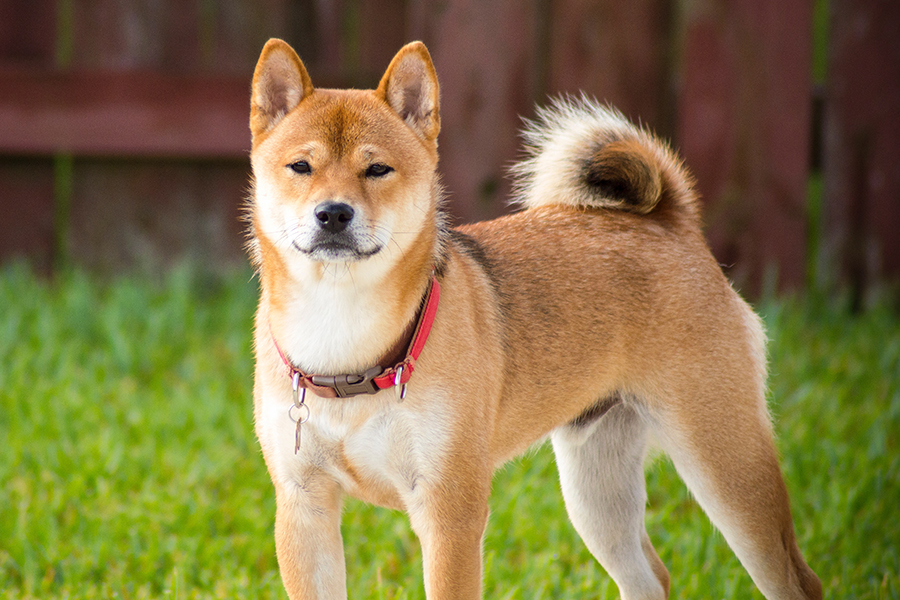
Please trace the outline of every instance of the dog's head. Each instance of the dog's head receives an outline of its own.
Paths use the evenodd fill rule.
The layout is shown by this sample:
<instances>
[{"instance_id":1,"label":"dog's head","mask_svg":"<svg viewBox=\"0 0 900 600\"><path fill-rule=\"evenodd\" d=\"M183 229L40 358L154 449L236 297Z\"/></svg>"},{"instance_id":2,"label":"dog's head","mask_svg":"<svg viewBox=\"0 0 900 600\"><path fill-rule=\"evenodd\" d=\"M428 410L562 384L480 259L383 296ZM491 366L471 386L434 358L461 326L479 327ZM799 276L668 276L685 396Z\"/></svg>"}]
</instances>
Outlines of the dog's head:
<instances>
[{"instance_id":1,"label":"dog's head","mask_svg":"<svg viewBox=\"0 0 900 600\"><path fill-rule=\"evenodd\" d=\"M286 42L272 39L265 45L253 76L250 125L253 140L251 157L254 191L251 203L251 257L264 269L282 267L303 278L324 276L335 263L345 268L330 270L331 276L362 270L376 276L395 266L398 261L431 254L433 243L437 197L437 138L440 128L438 83L429 53L422 43L409 43L395 56L376 90L316 90L300 58Z\"/></svg>"}]
</instances>

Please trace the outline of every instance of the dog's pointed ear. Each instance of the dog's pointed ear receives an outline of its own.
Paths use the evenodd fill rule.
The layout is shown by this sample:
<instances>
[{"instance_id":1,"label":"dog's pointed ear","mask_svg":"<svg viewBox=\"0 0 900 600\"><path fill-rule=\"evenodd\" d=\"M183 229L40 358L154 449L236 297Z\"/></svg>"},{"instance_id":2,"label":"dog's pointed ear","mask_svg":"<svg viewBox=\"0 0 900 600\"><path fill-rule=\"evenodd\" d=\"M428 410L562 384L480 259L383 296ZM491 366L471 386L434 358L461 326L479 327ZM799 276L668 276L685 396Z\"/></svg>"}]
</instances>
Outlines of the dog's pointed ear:
<instances>
[{"instance_id":1,"label":"dog's pointed ear","mask_svg":"<svg viewBox=\"0 0 900 600\"><path fill-rule=\"evenodd\" d=\"M250 129L254 138L270 130L303 99L313 93L314 89L309 76L302 62L290 45L279 39L270 39L263 48L253 76L251 102Z\"/></svg>"},{"instance_id":2,"label":"dog's pointed ear","mask_svg":"<svg viewBox=\"0 0 900 600\"><path fill-rule=\"evenodd\" d=\"M429 52L421 42L412 42L403 47L392 60L376 91L420 137L428 141L435 141L440 130L439 99L439 88L436 73Z\"/></svg>"}]
</instances>

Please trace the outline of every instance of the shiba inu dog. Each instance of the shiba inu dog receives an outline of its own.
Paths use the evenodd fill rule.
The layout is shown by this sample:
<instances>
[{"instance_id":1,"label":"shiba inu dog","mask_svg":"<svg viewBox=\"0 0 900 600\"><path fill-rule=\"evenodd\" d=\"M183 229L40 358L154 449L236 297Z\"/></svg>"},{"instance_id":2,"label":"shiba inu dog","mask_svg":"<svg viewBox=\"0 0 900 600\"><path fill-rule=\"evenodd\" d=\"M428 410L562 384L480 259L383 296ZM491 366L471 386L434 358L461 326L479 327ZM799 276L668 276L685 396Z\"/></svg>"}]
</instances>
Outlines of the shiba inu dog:
<instances>
[{"instance_id":1,"label":"shiba inu dog","mask_svg":"<svg viewBox=\"0 0 900 600\"><path fill-rule=\"evenodd\" d=\"M524 209L506 217L450 229L443 218L438 172L439 88L431 58L421 42L402 47L374 91L316 89L298 55L284 41L268 41L253 75L251 110L253 184L249 252L260 277L261 295L255 326L255 427L277 495L275 534L281 576L291 599L334 599L347 597L340 519L343 495L406 511L422 546L426 596L431 600L481 598L482 544L493 469L545 438L551 438L569 518L627 600L667 598L670 578L645 532L644 457L651 435L671 457L686 483L767 598L821 598L821 584L799 552L765 403L765 342L760 320L730 286L704 240L690 176L670 149L614 112L586 100L562 100L542 111L526 132L528 157L515 168L517 200Z\"/></svg>"}]
</instances>

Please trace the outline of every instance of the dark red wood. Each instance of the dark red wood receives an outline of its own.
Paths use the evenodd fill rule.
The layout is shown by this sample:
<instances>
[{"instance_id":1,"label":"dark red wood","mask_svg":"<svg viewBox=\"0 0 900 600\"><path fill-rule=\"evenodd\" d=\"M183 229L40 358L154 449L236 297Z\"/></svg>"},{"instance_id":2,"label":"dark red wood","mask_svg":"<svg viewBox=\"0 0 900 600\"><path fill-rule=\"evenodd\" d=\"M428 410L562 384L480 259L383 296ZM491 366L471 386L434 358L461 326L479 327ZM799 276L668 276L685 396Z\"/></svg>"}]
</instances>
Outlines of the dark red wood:
<instances>
[{"instance_id":1,"label":"dark red wood","mask_svg":"<svg viewBox=\"0 0 900 600\"><path fill-rule=\"evenodd\" d=\"M614 106L631 119L648 125L668 136L671 124L667 101L669 93L668 68L667 60L670 49L670 2L666 0L623 2L619 0L559 0L550 3L550 27L549 46L546 50L549 56L548 91L553 94L576 94L582 91Z\"/></svg>"},{"instance_id":2,"label":"dark red wood","mask_svg":"<svg viewBox=\"0 0 900 600\"><path fill-rule=\"evenodd\" d=\"M52 160L8 159L0 160L0 245L0 262L15 258L26 258L40 271L48 271L52 265L55 245L54 220L54 185Z\"/></svg>"},{"instance_id":3,"label":"dark red wood","mask_svg":"<svg viewBox=\"0 0 900 600\"><path fill-rule=\"evenodd\" d=\"M375 87L395 53L406 43L413 40L407 33L406 0L358 0L359 20L359 78L366 80L361 85L368 87Z\"/></svg>"},{"instance_id":4,"label":"dark red wood","mask_svg":"<svg viewBox=\"0 0 900 600\"><path fill-rule=\"evenodd\" d=\"M68 67L80 69L113 69L117 70L154 68L161 64L166 51L168 38L174 31L166 26L170 12L165 2L143 2L139 0L83 0L72 10L71 19L66 25L72 40L72 52ZM196 15L189 9L193 3L183 3L182 9L173 14L188 22L196 22ZM192 59L187 57L183 64L191 64Z\"/></svg>"},{"instance_id":5,"label":"dark red wood","mask_svg":"<svg viewBox=\"0 0 900 600\"><path fill-rule=\"evenodd\" d=\"M259 52L268 37L286 37L291 27L291 16L287 0L241 0L225 2L185 2L181 0L79 0L72 16L71 31L73 51L69 67L84 70L117 70L148 69L168 72L249 76Z\"/></svg>"},{"instance_id":6,"label":"dark red wood","mask_svg":"<svg viewBox=\"0 0 900 600\"><path fill-rule=\"evenodd\" d=\"M829 62L825 106L824 160L827 261L833 280L853 286L861 295L882 279L900 280L900 117L900 4L894 0L831 0Z\"/></svg>"},{"instance_id":7,"label":"dark red wood","mask_svg":"<svg viewBox=\"0 0 900 600\"><path fill-rule=\"evenodd\" d=\"M15 63L25 63L48 66L52 65L54 60L56 33L55 0L0 0L0 62Z\"/></svg>"},{"instance_id":8,"label":"dark red wood","mask_svg":"<svg viewBox=\"0 0 900 600\"><path fill-rule=\"evenodd\" d=\"M228 2L182 2L178 0L89 0L79 3L71 21L72 50L66 74L40 73L27 86L34 119L16 118L18 151L54 152L62 149L76 155L65 250L74 263L103 271L137 267L161 268L187 257L213 267L244 262L238 213L247 187L249 89L253 68L262 46L269 37L285 37L290 27L286 0L240 0Z\"/></svg>"},{"instance_id":9,"label":"dark red wood","mask_svg":"<svg viewBox=\"0 0 900 600\"><path fill-rule=\"evenodd\" d=\"M346 64L345 40L343 39L342 22L344 0L322 0L315 3L315 11L314 15L317 34L317 41L318 45L315 62L316 70L322 72L323 76L332 77L337 74L343 74L346 69Z\"/></svg>"},{"instance_id":10,"label":"dark red wood","mask_svg":"<svg viewBox=\"0 0 900 600\"><path fill-rule=\"evenodd\" d=\"M425 0L411 0L408 16L410 38L423 40L432 52L442 91L442 131L440 137L441 170L449 195L449 205L453 214L463 221L483 219L507 212L509 182L504 172L517 155L520 142L517 133L521 124L519 115L531 113L537 83L533 69L536 49L533 43L537 17L530 4L511 0L484 2L477 0L452 0L436 3Z\"/></svg>"},{"instance_id":11,"label":"dark red wood","mask_svg":"<svg viewBox=\"0 0 900 600\"><path fill-rule=\"evenodd\" d=\"M272 37L289 38L298 21L309 18L303 11L311 2L298 2L290 0L239 0L227 2L196 2L200 9L201 63L204 72L242 77L249 83L255 64L265 42ZM186 4L181 0L168 0L173 6L180 7ZM171 11L177 14L178 9Z\"/></svg>"},{"instance_id":12,"label":"dark red wood","mask_svg":"<svg viewBox=\"0 0 900 600\"><path fill-rule=\"evenodd\" d=\"M53 264L55 244L53 163L50 158L0 157L0 259L0 263L17 259L26 259L38 270L48 273ZM15 64L22 68L48 68L53 66L55 59L56 24L54 0L37 0L26 2L19 0L0 0L0 64ZM0 94L4 85L0 81Z\"/></svg>"},{"instance_id":13,"label":"dark red wood","mask_svg":"<svg viewBox=\"0 0 900 600\"><path fill-rule=\"evenodd\" d=\"M248 126L249 96L249 77L211 77L166 75L158 72L82 72L64 73L0 69L0 154L29 155L46 155L57 153L96 156L240 158L248 154L250 138Z\"/></svg>"},{"instance_id":14,"label":"dark red wood","mask_svg":"<svg viewBox=\"0 0 900 600\"><path fill-rule=\"evenodd\" d=\"M676 140L700 182L713 251L744 290L758 290L768 268L777 269L782 288L803 283L808 147L811 1L748 0L685 3L677 16L672 1L618 2L611 0L443 0L246 0L184 3L176 0L85 0L67 17L54 0L0 0L0 208L14 220L0 231L0 256L27 253L50 265L54 245L52 155L74 154L71 251L87 264L101 264L108 253L136 244L161 257L171 248L225 255L214 235L194 247L153 215L159 207L197 232L217 214L233 220L245 186L249 81L260 49L268 37L284 37L301 52L316 85L373 87L398 48L412 38L427 42L442 84L441 164L453 214L462 220L487 218L507 211L505 167L518 155L520 118L551 93L586 91ZM900 4L892 0L834 0L825 125L826 239L837 279L864 288L881 277L900 277L900 170L896 166L900 136L900 46L893 40L900 29ZM121 234L109 235L104 214L118 214ZM221 234L229 248L240 244L236 230ZM138 262L140 251L120 250Z\"/></svg>"},{"instance_id":15,"label":"dark red wood","mask_svg":"<svg viewBox=\"0 0 900 600\"><path fill-rule=\"evenodd\" d=\"M806 242L806 207L810 134L811 74L811 2L805 1L785 3L778 0L743 0L721 4L691 4L687 19L677 139L688 164L698 178L698 188L705 201L709 236L714 253L740 288L752 293L760 291L767 274L776 274L779 288L799 287L804 281Z\"/></svg>"},{"instance_id":16,"label":"dark red wood","mask_svg":"<svg viewBox=\"0 0 900 600\"><path fill-rule=\"evenodd\" d=\"M84 159L75 163L66 251L74 263L96 270L111 272L138 267L152 272L167 268L187 258L212 269L244 264L242 225L239 216L247 187L249 165L241 161L154 161L98 160Z\"/></svg>"}]
</instances>

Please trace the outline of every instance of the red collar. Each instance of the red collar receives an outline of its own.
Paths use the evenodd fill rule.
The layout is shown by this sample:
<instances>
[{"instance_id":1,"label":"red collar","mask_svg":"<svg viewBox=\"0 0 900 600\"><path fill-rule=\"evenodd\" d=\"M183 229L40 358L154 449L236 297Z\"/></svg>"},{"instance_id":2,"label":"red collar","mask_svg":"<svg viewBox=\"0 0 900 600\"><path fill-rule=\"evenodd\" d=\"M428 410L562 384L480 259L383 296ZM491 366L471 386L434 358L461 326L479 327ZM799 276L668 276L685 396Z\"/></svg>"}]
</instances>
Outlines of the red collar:
<instances>
[{"instance_id":1,"label":"red collar","mask_svg":"<svg viewBox=\"0 0 900 600\"><path fill-rule=\"evenodd\" d=\"M405 393L405 385L409 380L426 342L436 315L440 296L440 285L435 276L432 276L418 320L404 358L392 366L388 367L375 366L363 374L319 375L308 375L295 366L283 352L272 333L272 340L279 355L287 367L289 376L303 388L310 390L318 396L325 398L350 397L362 394L374 394L381 390L398 385L402 387L397 396L402 398ZM394 357L390 354L379 362L389 361Z\"/></svg>"}]
</instances>

